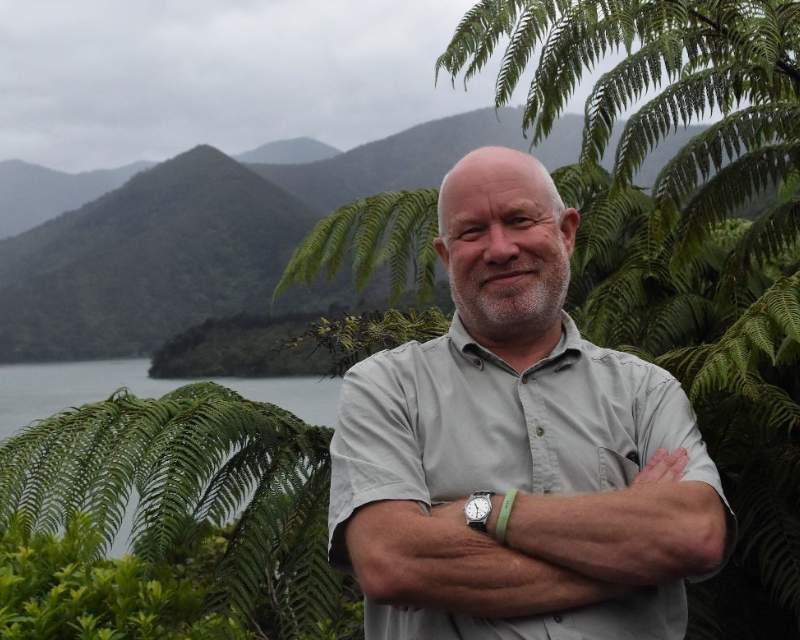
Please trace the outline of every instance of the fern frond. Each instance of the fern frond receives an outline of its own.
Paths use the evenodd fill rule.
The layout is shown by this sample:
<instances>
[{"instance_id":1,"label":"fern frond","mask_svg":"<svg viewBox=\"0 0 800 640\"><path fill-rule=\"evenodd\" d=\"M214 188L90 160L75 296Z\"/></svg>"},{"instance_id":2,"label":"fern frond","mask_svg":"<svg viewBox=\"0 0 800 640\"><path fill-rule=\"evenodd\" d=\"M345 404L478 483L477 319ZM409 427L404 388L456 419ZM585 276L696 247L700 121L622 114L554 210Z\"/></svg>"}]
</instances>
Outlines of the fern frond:
<instances>
[{"instance_id":1,"label":"fern frond","mask_svg":"<svg viewBox=\"0 0 800 640\"><path fill-rule=\"evenodd\" d=\"M631 337L638 333L639 317L633 311L643 308L648 303L644 283L646 265L633 263L625 265L596 287L590 295L586 303L584 328L589 338L601 346L624 343L636 343Z\"/></svg>"},{"instance_id":2,"label":"fern frond","mask_svg":"<svg viewBox=\"0 0 800 640\"><path fill-rule=\"evenodd\" d=\"M600 166L592 166L588 167L577 164L572 164L561 167L552 172L551 176L566 206L570 206L582 211L593 203L595 195L607 189L611 182L610 173Z\"/></svg>"},{"instance_id":3,"label":"fern frond","mask_svg":"<svg viewBox=\"0 0 800 640\"><path fill-rule=\"evenodd\" d=\"M707 357L692 383L691 398L696 399L707 396L719 390L740 386L745 382L742 377L753 371L754 359L761 355L767 357L773 365L778 363L776 346L782 342L785 336L797 341L800 337L800 272L791 277L780 278L738 319L715 345L707 351Z\"/></svg>"},{"instance_id":4,"label":"fern frond","mask_svg":"<svg viewBox=\"0 0 800 640\"><path fill-rule=\"evenodd\" d=\"M552 26L543 46L539 61L529 88L523 118L523 130L533 129L533 145L539 142L550 134L554 122L563 111L569 98L582 78L584 68L591 69L603 55L621 44L622 38L619 31L619 20L610 18L601 20L597 3L591 2L579 2L570 6Z\"/></svg>"},{"instance_id":5,"label":"fern frond","mask_svg":"<svg viewBox=\"0 0 800 640\"><path fill-rule=\"evenodd\" d=\"M585 122L580 160L582 164L598 164L602 158L616 120L630 105L636 102L650 90L660 87L664 77L671 81L677 78L682 68L683 38L676 33L666 32L659 38L645 44L635 53L627 57L611 71L602 75L594 86L585 104Z\"/></svg>"},{"instance_id":6,"label":"fern frond","mask_svg":"<svg viewBox=\"0 0 800 640\"><path fill-rule=\"evenodd\" d=\"M695 343L705 335L715 316L714 304L705 298L694 294L685 293L673 296L653 308L647 315L641 344L644 349L653 354L662 354L681 345Z\"/></svg>"},{"instance_id":7,"label":"fern frond","mask_svg":"<svg viewBox=\"0 0 800 640\"><path fill-rule=\"evenodd\" d=\"M762 472L747 473L746 482L739 483L733 507L739 516L739 528L741 539L747 543L741 552L745 556L755 556L764 583L780 605L800 611L800 521L795 508L787 504L781 493L774 490L769 478Z\"/></svg>"},{"instance_id":8,"label":"fern frond","mask_svg":"<svg viewBox=\"0 0 800 640\"><path fill-rule=\"evenodd\" d=\"M780 184L782 177L800 164L800 142L766 146L743 155L735 161L720 170L690 201L684 209L677 228L678 242L673 260L673 266L677 267L703 244L712 226L727 218L731 211L748 201L752 196L765 190L767 186Z\"/></svg>"},{"instance_id":9,"label":"fern frond","mask_svg":"<svg viewBox=\"0 0 800 640\"><path fill-rule=\"evenodd\" d=\"M800 116L800 103L779 102L763 105L758 105L743 109L713 124L689 141L660 171L653 187L653 192L659 206L680 209L684 198L694 192L698 185L699 177L706 181L727 162L735 160L745 150L757 150L761 145L776 140L796 140L798 136L797 123Z\"/></svg>"},{"instance_id":10,"label":"fern frond","mask_svg":"<svg viewBox=\"0 0 800 640\"><path fill-rule=\"evenodd\" d=\"M727 301L737 308L743 304L748 305L755 301L753 293L759 295L771 280L762 271L765 266L778 264L797 255L797 248L800 241L800 199L794 198L785 202L777 204L763 213L750 225L732 249L725 264L721 270L717 298L721 301Z\"/></svg>"},{"instance_id":11,"label":"fern frond","mask_svg":"<svg viewBox=\"0 0 800 640\"><path fill-rule=\"evenodd\" d=\"M409 268L413 268L413 274L421 299L430 294L434 285L435 252L429 246L437 234L437 207L438 191L434 189L421 189L416 191L396 193L390 192L364 198L337 210L319 222L296 249L273 293L273 300L295 284L310 285L326 267L329 281L337 275L348 250L352 255L352 269L356 287L360 291L383 263L389 263L392 284L391 299L395 300L407 289Z\"/></svg>"},{"instance_id":12,"label":"fern frond","mask_svg":"<svg viewBox=\"0 0 800 640\"><path fill-rule=\"evenodd\" d=\"M584 270L594 260L608 256L622 243L621 231L634 220L640 219L651 206L651 199L633 187L612 193L607 190L595 196L591 205L582 212L581 224L577 232L574 262L579 272Z\"/></svg>"},{"instance_id":13,"label":"fern frond","mask_svg":"<svg viewBox=\"0 0 800 640\"><path fill-rule=\"evenodd\" d=\"M516 26L509 39L497 77L495 89L495 106L499 108L509 101L530 58L536 45L540 42L549 24L548 8L539 3L529 3L523 9Z\"/></svg>"},{"instance_id":14,"label":"fern frond","mask_svg":"<svg viewBox=\"0 0 800 640\"><path fill-rule=\"evenodd\" d=\"M337 255L341 256L346 248L346 241L352 228L366 209L365 200L360 200L352 204L341 208L319 221L298 246L291 257L273 294L273 300L294 284L311 285L325 264ZM335 277L337 271L329 265L328 274L329 278Z\"/></svg>"},{"instance_id":15,"label":"fern frond","mask_svg":"<svg viewBox=\"0 0 800 640\"><path fill-rule=\"evenodd\" d=\"M438 307L430 307L419 313L413 310L404 312L391 308L383 313L365 313L358 316L347 316L339 320L322 319L321 323L311 323L303 338L315 341L319 346L327 350L335 363L333 373L343 375L346 370L361 358L378 350L397 346L413 340L424 342L445 334L450 327L450 320Z\"/></svg>"},{"instance_id":16,"label":"fern frond","mask_svg":"<svg viewBox=\"0 0 800 640\"><path fill-rule=\"evenodd\" d=\"M491 55L501 35L510 34L518 12L525 9L527 3L521 0L482 0L465 14L459 23L445 51L437 60L435 66L436 81L442 68L450 74L453 85L459 72L467 65L465 82L483 66ZM471 55L473 60L468 64Z\"/></svg>"},{"instance_id":17,"label":"fern frond","mask_svg":"<svg viewBox=\"0 0 800 640\"><path fill-rule=\"evenodd\" d=\"M391 284L390 289L390 303L396 301L408 287L408 268L413 265L415 279L420 285L419 294L432 292L435 284L435 267L437 256L433 248L433 240L438 234L437 207L438 191L434 189L423 189L411 192L403 192L393 205L393 223L386 242L376 260L376 264L389 263Z\"/></svg>"}]
</instances>

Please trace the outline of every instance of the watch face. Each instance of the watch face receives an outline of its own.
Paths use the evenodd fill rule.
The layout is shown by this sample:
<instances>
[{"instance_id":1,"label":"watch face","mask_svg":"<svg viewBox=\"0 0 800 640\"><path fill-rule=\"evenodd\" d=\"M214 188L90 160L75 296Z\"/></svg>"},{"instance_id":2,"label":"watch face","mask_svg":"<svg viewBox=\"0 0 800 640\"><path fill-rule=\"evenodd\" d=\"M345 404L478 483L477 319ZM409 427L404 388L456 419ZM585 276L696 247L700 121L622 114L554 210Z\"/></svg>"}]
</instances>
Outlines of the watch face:
<instances>
[{"instance_id":1,"label":"watch face","mask_svg":"<svg viewBox=\"0 0 800 640\"><path fill-rule=\"evenodd\" d=\"M483 497L477 497L470 500L465 507L465 515L471 520L481 520L485 518L490 511L491 504L487 498Z\"/></svg>"}]
</instances>

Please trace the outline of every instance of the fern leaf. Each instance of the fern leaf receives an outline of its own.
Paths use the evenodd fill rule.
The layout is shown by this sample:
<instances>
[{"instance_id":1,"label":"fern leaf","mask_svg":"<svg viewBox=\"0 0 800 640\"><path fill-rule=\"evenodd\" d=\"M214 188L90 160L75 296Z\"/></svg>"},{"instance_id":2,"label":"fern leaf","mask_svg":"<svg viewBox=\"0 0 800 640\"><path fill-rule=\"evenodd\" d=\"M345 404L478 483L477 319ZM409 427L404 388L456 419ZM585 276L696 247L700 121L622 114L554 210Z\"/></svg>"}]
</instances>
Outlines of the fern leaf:
<instances>
[{"instance_id":1,"label":"fern leaf","mask_svg":"<svg viewBox=\"0 0 800 640\"><path fill-rule=\"evenodd\" d=\"M682 214L677 230L679 240L673 260L673 266L677 267L704 243L711 227L726 219L730 212L743 204L755 194L761 192L769 185L778 185L785 174L792 168L800 165L800 143L787 143L767 146L743 155L734 162L720 170L692 199L686 206Z\"/></svg>"}]
</instances>

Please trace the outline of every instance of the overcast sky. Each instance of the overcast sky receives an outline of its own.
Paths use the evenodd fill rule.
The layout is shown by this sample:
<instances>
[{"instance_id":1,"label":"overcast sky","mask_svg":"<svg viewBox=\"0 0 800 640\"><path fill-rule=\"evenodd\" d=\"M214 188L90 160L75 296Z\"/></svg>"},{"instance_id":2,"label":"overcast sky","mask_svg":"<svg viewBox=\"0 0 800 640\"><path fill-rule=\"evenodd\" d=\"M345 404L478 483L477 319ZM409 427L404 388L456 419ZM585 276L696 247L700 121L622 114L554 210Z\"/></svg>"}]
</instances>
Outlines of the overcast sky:
<instances>
[{"instance_id":1,"label":"overcast sky","mask_svg":"<svg viewBox=\"0 0 800 640\"><path fill-rule=\"evenodd\" d=\"M492 105L495 65L469 84L467 92L460 81L454 91L447 77L434 84L434 62L447 44L459 20L474 2L455 0L0 0L0 88L0 160L17 159L69 172L121 166L139 160L163 161L202 142L233 155L275 140L309 136L344 150L390 135L422 122ZM523 103L527 86L519 90L511 104ZM577 100L571 110L580 110L583 102Z\"/></svg>"}]
</instances>

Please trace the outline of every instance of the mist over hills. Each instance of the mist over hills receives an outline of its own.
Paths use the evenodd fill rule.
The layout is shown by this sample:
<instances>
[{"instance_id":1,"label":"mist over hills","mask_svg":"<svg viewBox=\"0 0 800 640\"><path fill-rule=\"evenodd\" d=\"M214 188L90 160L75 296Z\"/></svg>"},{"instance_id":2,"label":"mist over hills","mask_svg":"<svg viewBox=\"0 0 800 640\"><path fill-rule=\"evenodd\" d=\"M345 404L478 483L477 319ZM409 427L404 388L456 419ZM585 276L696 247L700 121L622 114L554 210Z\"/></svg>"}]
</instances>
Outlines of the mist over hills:
<instances>
[{"instance_id":1,"label":"mist over hills","mask_svg":"<svg viewBox=\"0 0 800 640\"><path fill-rule=\"evenodd\" d=\"M129 179L141 171L154 166L154 162L141 161L115 169L104 169L74 174L58 171L17 160L0 161L0 239L17 235L35 227L64 212L74 210L125 184ZM238 161L254 163L306 163L333 157L341 153L338 149L309 138L296 138L271 142L236 156Z\"/></svg>"},{"instance_id":2,"label":"mist over hills","mask_svg":"<svg viewBox=\"0 0 800 640\"><path fill-rule=\"evenodd\" d=\"M321 214L218 151L206 146L198 147L133 178L124 187L18 237L0 241L0 361L55 360L145 355L169 336L208 317L230 315L245 310L268 312L272 291L294 246ZM298 292L277 302L276 311L302 307L304 300L318 308L327 300L318 292Z\"/></svg>"},{"instance_id":3,"label":"mist over hills","mask_svg":"<svg viewBox=\"0 0 800 640\"><path fill-rule=\"evenodd\" d=\"M246 163L297 164L314 162L334 157L342 153L339 149L307 137L296 138L271 142L244 153L232 156L236 160Z\"/></svg>"},{"instance_id":4,"label":"mist over hills","mask_svg":"<svg viewBox=\"0 0 800 640\"><path fill-rule=\"evenodd\" d=\"M44 222L65 211L77 208L122 185L135 174L155 164L142 161L115 169L93 171L76 174L70 174L16 160L0 161L0 239L19 234Z\"/></svg>"}]
</instances>

